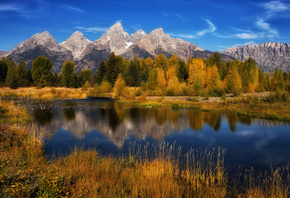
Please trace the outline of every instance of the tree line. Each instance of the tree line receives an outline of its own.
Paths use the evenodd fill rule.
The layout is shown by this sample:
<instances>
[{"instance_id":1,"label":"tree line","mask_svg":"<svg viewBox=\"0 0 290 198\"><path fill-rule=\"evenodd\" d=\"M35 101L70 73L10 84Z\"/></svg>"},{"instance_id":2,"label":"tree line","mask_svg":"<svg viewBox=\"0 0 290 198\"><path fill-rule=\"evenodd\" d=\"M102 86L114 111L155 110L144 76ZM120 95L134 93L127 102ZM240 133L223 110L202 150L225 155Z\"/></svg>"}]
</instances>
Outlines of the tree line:
<instances>
[{"instance_id":1,"label":"tree line","mask_svg":"<svg viewBox=\"0 0 290 198\"><path fill-rule=\"evenodd\" d=\"M29 69L24 61L20 61L17 67L15 63L7 58L3 58L0 62L0 83L15 89L19 87L35 86L39 87L50 86L62 86L76 88L85 86L98 88L100 86L107 87L105 91L111 91L110 87L115 87L118 95L122 95L123 87L139 87L143 91L153 95L199 95L220 96L226 93L231 93L238 96L240 93L270 91L278 90L285 91L289 91L290 87L290 74L277 69L275 70L274 74L267 74L263 72L257 66L254 60L250 58L244 62L237 60L231 60L227 62L223 62L220 53L216 52L206 60L199 58L195 58L189 59L187 63L179 59L175 53L169 60L164 54L159 54L154 60L150 58L144 59L139 59L135 57L131 60L124 59L112 53L107 61L102 61L96 71L88 70L82 70L79 75L75 71L75 63L72 61L66 61L63 65L61 74L52 73L52 63L48 57L40 56L32 62L32 70Z\"/></svg>"}]
</instances>

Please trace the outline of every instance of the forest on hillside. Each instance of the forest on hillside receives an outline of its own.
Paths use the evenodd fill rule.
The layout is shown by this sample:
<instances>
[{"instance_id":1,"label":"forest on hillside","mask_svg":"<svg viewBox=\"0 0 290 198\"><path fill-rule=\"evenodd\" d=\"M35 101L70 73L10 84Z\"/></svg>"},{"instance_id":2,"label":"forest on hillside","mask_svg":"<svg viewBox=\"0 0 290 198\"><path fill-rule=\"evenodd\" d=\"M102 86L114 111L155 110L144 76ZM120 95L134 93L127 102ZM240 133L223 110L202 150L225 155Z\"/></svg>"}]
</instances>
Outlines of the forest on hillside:
<instances>
[{"instance_id":1,"label":"forest on hillside","mask_svg":"<svg viewBox=\"0 0 290 198\"><path fill-rule=\"evenodd\" d=\"M120 97L125 94L127 87L137 87L135 94L140 95L144 94L148 95L169 96L212 96L221 97L226 93L230 93L236 96L242 93L250 93L268 91L290 91L290 73L283 72L277 68L273 74L267 74L257 67L255 60L250 58L244 62L237 60L231 60L227 62L223 62L220 53L216 52L206 60L199 58L189 59L187 63L179 59L177 55L173 55L171 58L167 59L165 55L159 54L154 60L150 58L144 59L139 59L135 57L131 60L125 59L112 53L107 61L102 61L96 71L88 70L82 70L79 75L75 71L75 63L72 61L66 61L63 65L61 74L52 73L52 63L49 58L40 55L32 64L32 69L29 69L24 61L19 61L18 66L7 58L0 59L0 82L2 86L8 86L13 89L20 87L36 86L38 89L46 86L59 87L65 87L90 89L90 95L99 96L113 91L115 97Z\"/></svg>"}]
</instances>

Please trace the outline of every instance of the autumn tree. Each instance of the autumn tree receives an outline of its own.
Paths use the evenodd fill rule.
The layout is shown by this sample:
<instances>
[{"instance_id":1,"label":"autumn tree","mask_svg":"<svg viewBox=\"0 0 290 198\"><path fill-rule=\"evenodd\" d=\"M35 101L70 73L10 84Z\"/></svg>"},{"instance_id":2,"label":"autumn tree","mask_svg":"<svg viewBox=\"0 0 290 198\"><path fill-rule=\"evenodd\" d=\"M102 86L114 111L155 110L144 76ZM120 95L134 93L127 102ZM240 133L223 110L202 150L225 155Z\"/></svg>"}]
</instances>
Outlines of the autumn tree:
<instances>
[{"instance_id":1,"label":"autumn tree","mask_svg":"<svg viewBox=\"0 0 290 198\"><path fill-rule=\"evenodd\" d=\"M225 86L225 90L229 93L232 93L237 96L238 95L241 93L242 84L240 76L236 68L237 67L231 66L233 67L230 67L227 75L224 81Z\"/></svg>"},{"instance_id":2,"label":"autumn tree","mask_svg":"<svg viewBox=\"0 0 290 198\"><path fill-rule=\"evenodd\" d=\"M205 83L205 64L203 60L199 58L197 58L189 60L187 68L188 68L188 84L193 87L196 92L198 93L203 87Z\"/></svg>"},{"instance_id":3,"label":"autumn tree","mask_svg":"<svg viewBox=\"0 0 290 198\"><path fill-rule=\"evenodd\" d=\"M254 60L250 58L244 62L244 68L239 68L239 73L242 77L242 86L247 90L253 93L258 86L259 82L259 76L258 69Z\"/></svg>"},{"instance_id":4,"label":"autumn tree","mask_svg":"<svg viewBox=\"0 0 290 198\"><path fill-rule=\"evenodd\" d=\"M155 89L157 85L157 81L158 73L156 69L152 69L149 73L148 82L148 88L151 89Z\"/></svg>"},{"instance_id":5,"label":"autumn tree","mask_svg":"<svg viewBox=\"0 0 290 198\"><path fill-rule=\"evenodd\" d=\"M207 67L206 72L206 87L209 88L217 88L221 87L221 83L220 76L218 70L218 69L215 65L212 67Z\"/></svg>"},{"instance_id":6,"label":"autumn tree","mask_svg":"<svg viewBox=\"0 0 290 198\"><path fill-rule=\"evenodd\" d=\"M166 81L164 73L164 70L162 68L158 68L156 69L157 71L157 75L158 73L157 78L157 86L162 89L166 87Z\"/></svg>"},{"instance_id":7,"label":"autumn tree","mask_svg":"<svg viewBox=\"0 0 290 198\"><path fill-rule=\"evenodd\" d=\"M52 80L53 75L52 74L52 63L48 57L40 56L37 59L32 62L32 76L34 84L40 86L45 86L50 84Z\"/></svg>"},{"instance_id":8,"label":"autumn tree","mask_svg":"<svg viewBox=\"0 0 290 198\"><path fill-rule=\"evenodd\" d=\"M63 64L61 77L62 83L65 87L75 87L75 79L76 81L75 76L75 63L72 61L67 61Z\"/></svg>"},{"instance_id":9,"label":"autumn tree","mask_svg":"<svg viewBox=\"0 0 290 198\"><path fill-rule=\"evenodd\" d=\"M279 90L284 91L285 87L284 77L283 73L280 69L276 68L274 74L273 78L271 80L271 86L272 90Z\"/></svg>"},{"instance_id":10,"label":"autumn tree","mask_svg":"<svg viewBox=\"0 0 290 198\"><path fill-rule=\"evenodd\" d=\"M154 61L154 68L161 68L165 71L167 71L167 70L169 66L168 60L167 59L165 55L161 54L157 55L157 56Z\"/></svg>"},{"instance_id":11,"label":"autumn tree","mask_svg":"<svg viewBox=\"0 0 290 198\"><path fill-rule=\"evenodd\" d=\"M114 85L113 92L114 90L114 95L117 97L119 97L123 95L123 91L125 87L125 81L124 81L121 73L119 74L118 75L118 76Z\"/></svg>"}]
</instances>

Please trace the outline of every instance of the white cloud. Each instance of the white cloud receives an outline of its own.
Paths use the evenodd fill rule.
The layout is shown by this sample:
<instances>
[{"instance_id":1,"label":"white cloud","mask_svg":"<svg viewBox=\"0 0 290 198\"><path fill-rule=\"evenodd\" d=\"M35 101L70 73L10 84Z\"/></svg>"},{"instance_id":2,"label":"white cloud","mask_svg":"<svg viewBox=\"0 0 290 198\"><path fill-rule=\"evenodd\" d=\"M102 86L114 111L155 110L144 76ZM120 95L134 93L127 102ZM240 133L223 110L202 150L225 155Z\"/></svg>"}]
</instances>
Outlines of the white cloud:
<instances>
[{"instance_id":1,"label":"white cloud","mask_svg":"<svg viewBox=\"0 0 290 198\"><path fill-rule=\"evenodd\" d=\"M80 13L85 13L82 9L75 7L74 7L70 5L64 5L64 8L70 11Z\"/></svg>"},{"instance_id":2,"label":"white cloud","mask_svg":"<svg viewBox=\"0 0 290 198\"><path fill-rule=\"evenodd\" d=\"M234 35L238 38L245 39L257 39L258 38L258 34L252 33L238 33L240 34L236 34Z\"/></svg>"},{"instance_id":3,"label":"white cloud","mask_svg":"<svg viewBox=\"0 0 290 198\"><path fill-rule=\"evenodd\" d=\"M209 28L198 32L197 34L198 36L202 36L208 33L212 33L213 32L217 29L211 21L207 19L204 20L208 23L209 27Z\"/></svg>"},{"instance_id":4,"label":"white cloud","mask_svg":"<svg viewBox=\"0 0 290 198\"><path fill-rule=\"evenodd\" d=\"M108 28L100 27L87 27L77 26L76 28L86 32L90 32L94 33L105 32L109 29Z\"/></svg>"},{"instance_id":5,"label":"white cloud","mask_svg":"<svg viewBox=\"0 0 290 198\"><path fill-rule=\"evenodd\" d=\"M258 19L256 23L257 27L261 29L266 31L267 38L268 37L278 37L279 35L278 29L277 31L274 27L273 29L270 24L264 21L266 20L259 18Z\"/></svg>"},{"instance_id":6,"label":"white cloud","mask_svg":"<svg viewBox=\"0 0 290 198\"><path fill-rule=\"evenodd\" d=\"M183 33L178 34L170 33L169 35L176 37L190 39L197 38L204 35L208 33L212 33L217 29L211 21L207 19L204 20L208 23L209 27L207 29L200 31L195 34L181 34Z\"/></svg>"},{"instance_id":7,"label":"white cloud","mask_svg":"<svg viewBox=\"0 0 290 198\"><path fill-rule=\"evenodd\" d=\"M284 3L280 1L272 1L268 2L261 5L268 11L266 12L274 13L281 12L285 11L289 9L289 6Z\"/></svg>"},{"instance_id":8,"label":"white cloud","mask_svg":"<svg viewBox=\"0 0 290 198\"><path fill-rule=\"evenodd\" d=\"M22 8L24 7L18 4L0 4L0 12L4 12L11 11L21 13L26 13L26 11Z\"/></svg>"},{"instance_id":9,"label":"white cloud","mask_svg":"<svg viewBox=\"0 0 290 198\"><path fill-rule=\"evenodd\" d=\"M198 38L194 35L188 34L179 34L169 33L170 37L171 36L182 38L186 38L189 39Z\"/></svg>"},{"instance_id":10,"label":"white cloud","mask_svg":"<svg viewBox=\"0 0 290 198\"><path fill-rule=\"evenodd\" d=\"M167 13L163 12L163 15L167 17L169 17L169 15Z\"/></svg>"},{"instance_id":11,"label":"white cloud","mask_svg":"<svg viewBox=\"0 0 290 198\"><path fill-rule=\"evenodd\" d=\"M175 13L175 16L180 19L185 21L189 21L188 20L187 18L182 16L179 14Z\"/></svg>"}]
</instances>

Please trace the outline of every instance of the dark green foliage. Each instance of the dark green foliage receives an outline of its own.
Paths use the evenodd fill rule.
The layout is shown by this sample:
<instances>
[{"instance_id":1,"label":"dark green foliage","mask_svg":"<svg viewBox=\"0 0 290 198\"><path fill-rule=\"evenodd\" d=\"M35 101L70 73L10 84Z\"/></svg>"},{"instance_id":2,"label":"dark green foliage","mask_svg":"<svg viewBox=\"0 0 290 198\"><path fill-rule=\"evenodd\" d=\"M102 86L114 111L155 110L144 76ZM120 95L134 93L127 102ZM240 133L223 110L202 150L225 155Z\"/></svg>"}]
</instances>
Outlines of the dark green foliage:
<instances>
[{"instance_id":1,"label":"dark green foliage","mask_svg":"<svg viewBox=\"0 0 290 198\"><path fill-rule=\"evenodd\" d=\"M101 84L101 83L103 80L106 74L107 70L107 66L105 62L103 61L102 61L99 66L96 76L96 83Z\"/></svg>"},{"instance_id":2,"label":"dark green foliage","mask_svg":"<svg viewBox=\"0 0 290 198\"><path fill-rule=\"evenodd\" d=\"M187 80L188 75L186 71L186 69L185 62L183 61L179 61L179 67L177 73L177 75L179 82L182 82Z\"/></svg>"},{"instance_id":3,"label":"dark green foliage","mask_svg":"<svg viewBox=\"0 0 290 198\"><path fill-rule=\"evenodd\" d=\"M146 72L145 71L141 71L139 75L139 79L140 83L143 82L147 82L148 80L148 76Z\"/></svg>"},{"instance_id":4,"label":"dark green foliage","mask_svg":"<svg viewBox=\"0 0 290 198\"><path fill-rule=\"evenodd\" d=\"M272 90L281 90L281 91L285 90L285 85L283 72L279 69L276 68L275 72L274 73L274 77L272 78L271 87L272 85Z\"/></svg>"},{"instance_id":5,"label":"dark green foliage","mask_svg":"<svg viewBox=\"0 0 290 198\"><path fill-rule=\"evenodd\" d=\"M17 74L18 84L21 87L27 87L31 85L32 78L30 70L28 70L28 69L25 62L24 61L20 61L16 69Z\"/></svg>"},{"instance_id":6,"label":"dark green foliage","mask_svg":"<svg viewBox=\"0 0 290 198\"><path fill-rule=\"evenodd\" d=\"M265 98L265 101L270 103L279 102L288 102L286 103L290 102L290 94L286 92L284 92L278 89L274 94L270 94L269 96Z\"/></svg>"},{"instance_id":7,"label":"dark green foliage","mask_svg":"<svg viewBox=\"0 0 290 198\"><path fill-rule=\"evenodd\" d=\"M82 70L78 77L78 87L81 87L87 82L85 81L92 82L91 84L95 84L93 83L94 79L94 73L90 70Z\"/></svg>"},{"instance_id":8,"label":"dark green foliage","mask_svg":"<svg viewBox=\"0 0 290 198\"><path fill-rule=\"evenodd\" d=\"M6 80L8 70L8 66L10 62L9 58L5 58L3 57L0 61L0 82L5 82Z\"/></svg>"},{"instance_id":9,"label":"dark green foliage","mask_svg":"<svg viewBox=\"0 0 290 198\"><path fill-rule=\"evenodd\" d=\"M216 65L219 69L219 65L222 61L221 56L219 52L216 52L212 55L211 55L207 62L207 66L211 66Z\"/></svg>"},{"instance_id":10,"label":"dark green foliage","mask_svg":"<svg viewBox=\"0 0 290 198\"><path fill-rule=\"evenodd\" d=\"M40 56L37 59L32 62L32 75L33 81L35 85L43 87L44 86L50 85L52 82L53 77L52 72L52 63L48 57Z\"/></svg>"},{"instance_id":11,"label":"dark green foliage","mask_svg":"<svg viewBox=\"0 0 290 198\"><path fill-rule=\"evenodd\" d=\"M207 92L208 95L212 97L221 97L226 94L224 90L225 89L223 89L219 87L215 87L213 88L209 88Z\"/></svg>"},{"instance_id":12,"label":"dark green foliage","mask_svg":"<svg viewBox=\"0 0 290 198\"><path fill-rule=\"evenodd\" d=\"M134 81L129 84L130 86L134 86L135 87L140 86L140 81L139 76L140 70L139 65L139 61L137 57L134 57L133 60L131 60L126 76L128 76L128 79L134 79L132 80Z\"/></svg>"},{"instance_id":13,"label":"dark green foliage","mask_svg":"<svg viewBox=\"0 0 290 198\"><path fill-rule=\"evenodd\" d=\"M125 65L123 63L123 58L120 56L115 56L114 52L112 52L108 60L107 65L107 69L106 74L104 78L105 79L110 83L113 85L114 85L116 80L119 73L124 72L125 68Z\"/></svg>"},{"instance_id":14,"label":"dark green foliage","mask_svg":"<svg viewBox=\"0 0 290 198\"><path fill-rule=\"evenodd\" d=\"M8 69L6 79L6 84L12 89L17 89L18 87L18 81L16 69L15 64L14 62L9 62L8 67Z\"/></svg>"},{"instance_id":15,"label":"dark green foliage","mask_svg":"<svg viewBox=\"0 0 290 198\"><path fill-rule=\"evenodd\" d=\"M67 61L63 64L61 78L63 86L68 87L76 87L76 81L77 75L76 77L74 66L76 64L72 61Z\"/></svg>"},{"instance_id":16,"label":"dark green foliage","mask_svg":"<svg viewBox=\"0 0 290 198\"><path fill-rule=\"evenodd\" d=\"M55 72L53 76L53 86L58 87L62 86L61 85L61 76Z\"/></svg>"}]
</instances>

